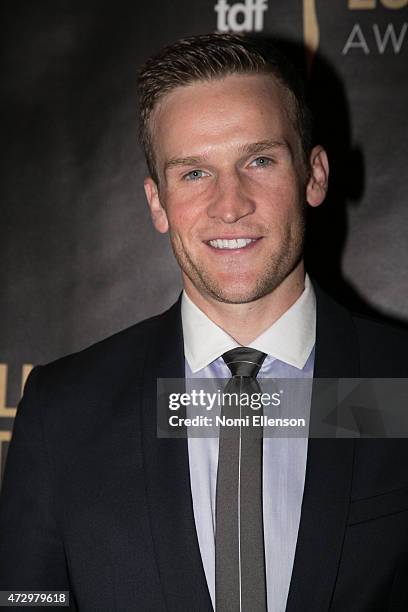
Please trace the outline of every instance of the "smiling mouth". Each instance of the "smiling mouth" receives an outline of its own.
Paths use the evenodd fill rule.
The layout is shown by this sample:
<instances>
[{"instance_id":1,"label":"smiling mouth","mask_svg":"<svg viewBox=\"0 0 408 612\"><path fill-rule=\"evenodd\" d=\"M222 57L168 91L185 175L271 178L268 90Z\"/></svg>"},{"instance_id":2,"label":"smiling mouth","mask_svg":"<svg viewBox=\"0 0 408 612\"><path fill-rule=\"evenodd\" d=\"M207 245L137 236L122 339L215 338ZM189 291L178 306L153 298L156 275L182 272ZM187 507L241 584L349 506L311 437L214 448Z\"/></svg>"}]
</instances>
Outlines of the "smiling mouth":
<instances>
[{"instance_id":1,"label":"smiling mouth","mask_svg":"<svg viewBox=\"0 0 408 612\"><path fill-rule=\"evenodd\" d=\"M214 239L207 241L207 244L216 249L225 250L243 249L256 242L261 238L237 238L235 239Z\"/></svg>"}]
</instances>

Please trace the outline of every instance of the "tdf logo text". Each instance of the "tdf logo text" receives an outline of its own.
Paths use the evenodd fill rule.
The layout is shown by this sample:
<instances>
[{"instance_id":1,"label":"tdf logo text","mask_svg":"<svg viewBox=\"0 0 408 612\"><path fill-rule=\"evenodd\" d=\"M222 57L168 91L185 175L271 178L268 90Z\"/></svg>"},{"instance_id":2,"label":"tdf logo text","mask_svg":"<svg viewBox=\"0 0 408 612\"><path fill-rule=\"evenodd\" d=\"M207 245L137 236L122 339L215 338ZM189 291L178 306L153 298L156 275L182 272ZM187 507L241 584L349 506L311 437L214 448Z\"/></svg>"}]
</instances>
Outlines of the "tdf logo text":
<instances>
[{"instance_id":1,"label":"tdf logo text","mask_svg":"<svg viewBox=\"0 0 408 612\"><path fill-rule=\"evenodd\" d=\"M218 0L214 8L217 15L217 27L218 31L223 32L231 31L238 32L262 31L264 26L264 14L268 8L268 4L267 0L247 0L230 4L225 0Z\"/></svg>"}]
</instances>

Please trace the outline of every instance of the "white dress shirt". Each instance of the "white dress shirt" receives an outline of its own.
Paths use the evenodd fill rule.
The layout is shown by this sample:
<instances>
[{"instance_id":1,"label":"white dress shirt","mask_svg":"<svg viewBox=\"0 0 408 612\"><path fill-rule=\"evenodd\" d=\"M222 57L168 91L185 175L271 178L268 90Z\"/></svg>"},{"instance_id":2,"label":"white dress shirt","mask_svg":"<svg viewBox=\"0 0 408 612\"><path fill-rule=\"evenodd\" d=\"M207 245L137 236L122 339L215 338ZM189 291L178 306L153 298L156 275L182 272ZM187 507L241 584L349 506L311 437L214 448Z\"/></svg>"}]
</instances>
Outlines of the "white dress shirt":
<instances>
[{"instance_id":1,"label":"white dress shirt","mask_svg":"<svg viewBox=\"0 0 408 612\"><path fill-rule=\"evenodd\" d=\"M305 476L308 440L307 436L290 438L263 438L263 508L268 612L281 612L285 610L291 577L298 533ZM275 323L247 346L267 354L257 378L313 378L316 319L316 299L310 280L306 274L304 291L298 299ZM214 609L215 605L215 504L219 438L188 438L188 446L191 486L196 530L205 574ZM184 340L186 385L188 391L188 380L194 378L230 378L230 372L221 356L225 352L240 345L235 340L206 316L183 291L181 310ZM306 401L304 414L308 419L310 410L310 401Z\"/></svg>"}]
</instances>

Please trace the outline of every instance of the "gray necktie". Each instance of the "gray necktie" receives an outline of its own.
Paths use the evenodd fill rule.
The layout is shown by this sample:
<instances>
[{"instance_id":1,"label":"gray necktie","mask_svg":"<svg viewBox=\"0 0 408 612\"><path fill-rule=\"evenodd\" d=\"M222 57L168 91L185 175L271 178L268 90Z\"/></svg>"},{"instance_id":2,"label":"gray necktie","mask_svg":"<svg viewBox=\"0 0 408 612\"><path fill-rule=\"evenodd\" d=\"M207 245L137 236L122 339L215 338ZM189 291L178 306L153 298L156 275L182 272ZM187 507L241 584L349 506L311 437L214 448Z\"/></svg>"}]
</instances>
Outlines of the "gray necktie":
<instances>
[{"instance_id":1,"label":"gray necktie","mask_svg":"<svg viewBox=\"0 0 408 612\"><path fill-rule=\"evenodd\" d=\"M257 434L251 426L232 429L220 430L216 499L216 536L215 540L216 590L216 612L266 612L266 583L263 526L262 495L262 427L257 428ZM232 377L224 388L224 393L250 394L261 391L256 377L266 356L263 352L243 347L239 347L221 355L231 371ZM254 411L249 407L238 404L230 405L223 405L221 414L230 417L245 417L249 415L251 423Z\"/></svg>"}]
</instances>

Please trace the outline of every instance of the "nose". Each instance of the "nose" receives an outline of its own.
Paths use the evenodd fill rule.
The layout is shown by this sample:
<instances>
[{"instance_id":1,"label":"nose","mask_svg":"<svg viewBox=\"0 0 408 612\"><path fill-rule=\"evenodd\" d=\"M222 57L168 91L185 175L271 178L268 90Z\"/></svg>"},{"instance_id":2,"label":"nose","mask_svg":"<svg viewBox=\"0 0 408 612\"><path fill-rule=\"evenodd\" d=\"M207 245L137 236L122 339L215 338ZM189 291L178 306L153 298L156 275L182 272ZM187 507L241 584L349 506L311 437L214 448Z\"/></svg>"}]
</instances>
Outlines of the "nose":
<instances>
[{"instance_id":1,"label":"nose","mask_svg":"<svg viewBox=\"0 0 408 612\"><path fill-rule=\"evenodd\" d=\"M256 207L255 202L247 191L238 173L236 172L227 176L219 176L218 178L215 192L207 209L207 213L210 218L217 218L226 223L234 223L244 217L253 213Z\"/></svg>"}]
</instances>

